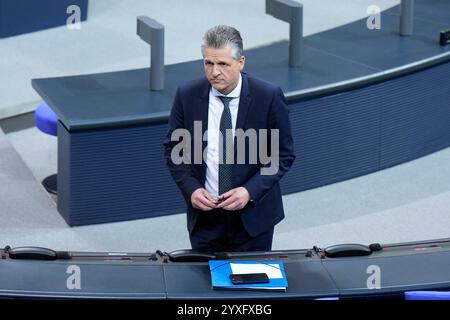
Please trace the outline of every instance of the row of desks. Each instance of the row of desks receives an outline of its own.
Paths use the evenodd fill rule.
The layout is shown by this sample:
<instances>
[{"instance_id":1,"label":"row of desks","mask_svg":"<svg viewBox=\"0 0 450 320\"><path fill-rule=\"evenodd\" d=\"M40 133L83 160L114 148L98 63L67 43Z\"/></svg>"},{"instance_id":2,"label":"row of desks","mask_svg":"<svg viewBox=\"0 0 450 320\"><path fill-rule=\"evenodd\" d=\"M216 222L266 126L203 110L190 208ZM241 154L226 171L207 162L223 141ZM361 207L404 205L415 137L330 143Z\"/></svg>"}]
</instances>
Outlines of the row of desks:
<instances>
[{"instance_id":1,"label":"row of desks","mask_svg":"<svg viewBox=\"0 0 450 320\"><path fill-rule=\"evenodd\" d=\"M288 281L287 292L235 291L213 290L211 286L211 279L207 262L172 262L156 254L74 253L71 260L44 261L11 259L1 251L0 270L0 297L83 298L158 299L306 299L324 297L356 298L361 297L401 296L404 291L415 290L446 289L450 287L450 239L433 241L394 245L384 245L382 250L363 257L323 258L314 250L295 250L252 253L237 253L230 257L230 261L248 260L266 262L274 260L283 261Z\"/></svg>"}]
</instances>

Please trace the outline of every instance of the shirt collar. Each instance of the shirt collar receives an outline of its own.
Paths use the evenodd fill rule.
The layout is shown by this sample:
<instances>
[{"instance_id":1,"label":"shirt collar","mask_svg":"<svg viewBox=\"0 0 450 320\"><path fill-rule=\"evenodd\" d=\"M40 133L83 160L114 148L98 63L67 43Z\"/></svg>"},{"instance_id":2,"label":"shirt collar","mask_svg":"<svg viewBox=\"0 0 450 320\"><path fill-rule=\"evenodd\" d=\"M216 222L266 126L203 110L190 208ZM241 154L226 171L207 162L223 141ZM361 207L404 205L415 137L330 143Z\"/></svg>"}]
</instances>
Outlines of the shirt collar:
<instances>
[{"instance_id":1,"label":"shirt collar","mask_svg":"<svg viewBox=\"0 0 450 320\"><path fill-rule=\"evenodd\" d=\"M242 76L243 75L239 74L239 81L237 85L233 91L232 91L227 95L225 95L219 92L218 90L211 86L211 91L213 95L219 97L219 96L223 96L235 98L241 97L240 96L242 84Z\"/></svg>"}]
</instances>

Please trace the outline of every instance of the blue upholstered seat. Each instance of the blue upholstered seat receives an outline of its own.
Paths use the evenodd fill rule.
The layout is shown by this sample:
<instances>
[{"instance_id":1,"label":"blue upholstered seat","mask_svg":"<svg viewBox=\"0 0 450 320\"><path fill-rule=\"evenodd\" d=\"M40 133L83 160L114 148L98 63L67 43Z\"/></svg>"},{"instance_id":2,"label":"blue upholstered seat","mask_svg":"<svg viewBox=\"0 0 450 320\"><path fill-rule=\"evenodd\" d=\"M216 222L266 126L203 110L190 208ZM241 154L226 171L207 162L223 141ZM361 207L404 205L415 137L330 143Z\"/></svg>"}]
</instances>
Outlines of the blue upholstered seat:
<instances>
[{"instance_id":1,"label":"blue upholstered seat","mask_svg":"<svg viewBox=\"0 0 450 320\"><path fill-rule=\"evenodd\" d=\"M57 125L59 118L49 106L45 103L41 103L35 110L35 121L36 127L40 130L45 133L53 136L57 136ZM42 181L42 184L48 192L57 195L57 176L58 175L54 174L49 176Z\"/></svg>"},{"instance_id":2,"label":"blue upholstered seat","mask_svg":"<svg viewBox=\"0 0 450 320\"><path fill-rule=\"evenodd\" d=\"M57 115L53 111L46 103L42 103L36 108L35 113L35 119L36 127L43 132L53 136L57 136L57 123L59 119Z\"/></svg>"}]
</instances>

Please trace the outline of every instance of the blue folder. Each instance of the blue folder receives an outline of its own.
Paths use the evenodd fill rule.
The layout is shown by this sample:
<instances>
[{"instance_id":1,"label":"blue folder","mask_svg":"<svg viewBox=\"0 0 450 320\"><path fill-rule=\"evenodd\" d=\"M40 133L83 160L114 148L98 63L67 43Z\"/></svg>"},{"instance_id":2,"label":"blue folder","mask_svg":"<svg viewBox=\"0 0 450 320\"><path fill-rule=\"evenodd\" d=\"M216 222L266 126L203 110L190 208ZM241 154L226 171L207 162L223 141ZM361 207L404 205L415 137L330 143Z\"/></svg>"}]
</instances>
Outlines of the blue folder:
<instances>
[{"instance_id":1,"label":"blue folder","mask_svg":"<svg viewBox=\"0 0 450 320\"><path fill-rule=\"evenodd\" d=\"M288 286L287 279L283 263L279 261L266 261L262 262L258 261L236 261L216 260L209 261L212 285L213 289L253 290L266 290L285 291ZM263 270L267 270L267 274L269 277L269 283L245 284L233 284L229 277L233 272L233 268L235 273L256 273L265 272Z\"/></svg>"}]
</instances>

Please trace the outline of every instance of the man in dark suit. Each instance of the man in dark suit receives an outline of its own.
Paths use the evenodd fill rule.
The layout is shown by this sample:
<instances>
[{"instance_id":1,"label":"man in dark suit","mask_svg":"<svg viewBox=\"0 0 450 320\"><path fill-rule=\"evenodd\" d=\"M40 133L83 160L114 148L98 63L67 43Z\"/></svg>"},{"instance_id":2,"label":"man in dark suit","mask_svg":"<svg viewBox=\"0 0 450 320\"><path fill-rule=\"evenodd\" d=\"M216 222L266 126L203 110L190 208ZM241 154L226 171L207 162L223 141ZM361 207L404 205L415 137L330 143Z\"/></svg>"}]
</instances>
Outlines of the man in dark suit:
<instances>
[{"instance_id":1,"label":"man in dark suit","mask_svg":"<svg viewBox=\"0 0 450 320\"><path fill-rule=\"evenodd\" d=\"M281 89L269 83L252 77L242 72L245 64L242 41L239 31L229 26L216 26L206 33L203 40L202 49L206 77L188 82L179 86L174 101L168 124L169 129L164 143L166 160L172 176L187 202L187 223L192 249L215 252L232 251L271 251L274 226L284 218L284 213L279 181L291 166L295 158L288 109Z\"/></svg>"}]
</instances>

